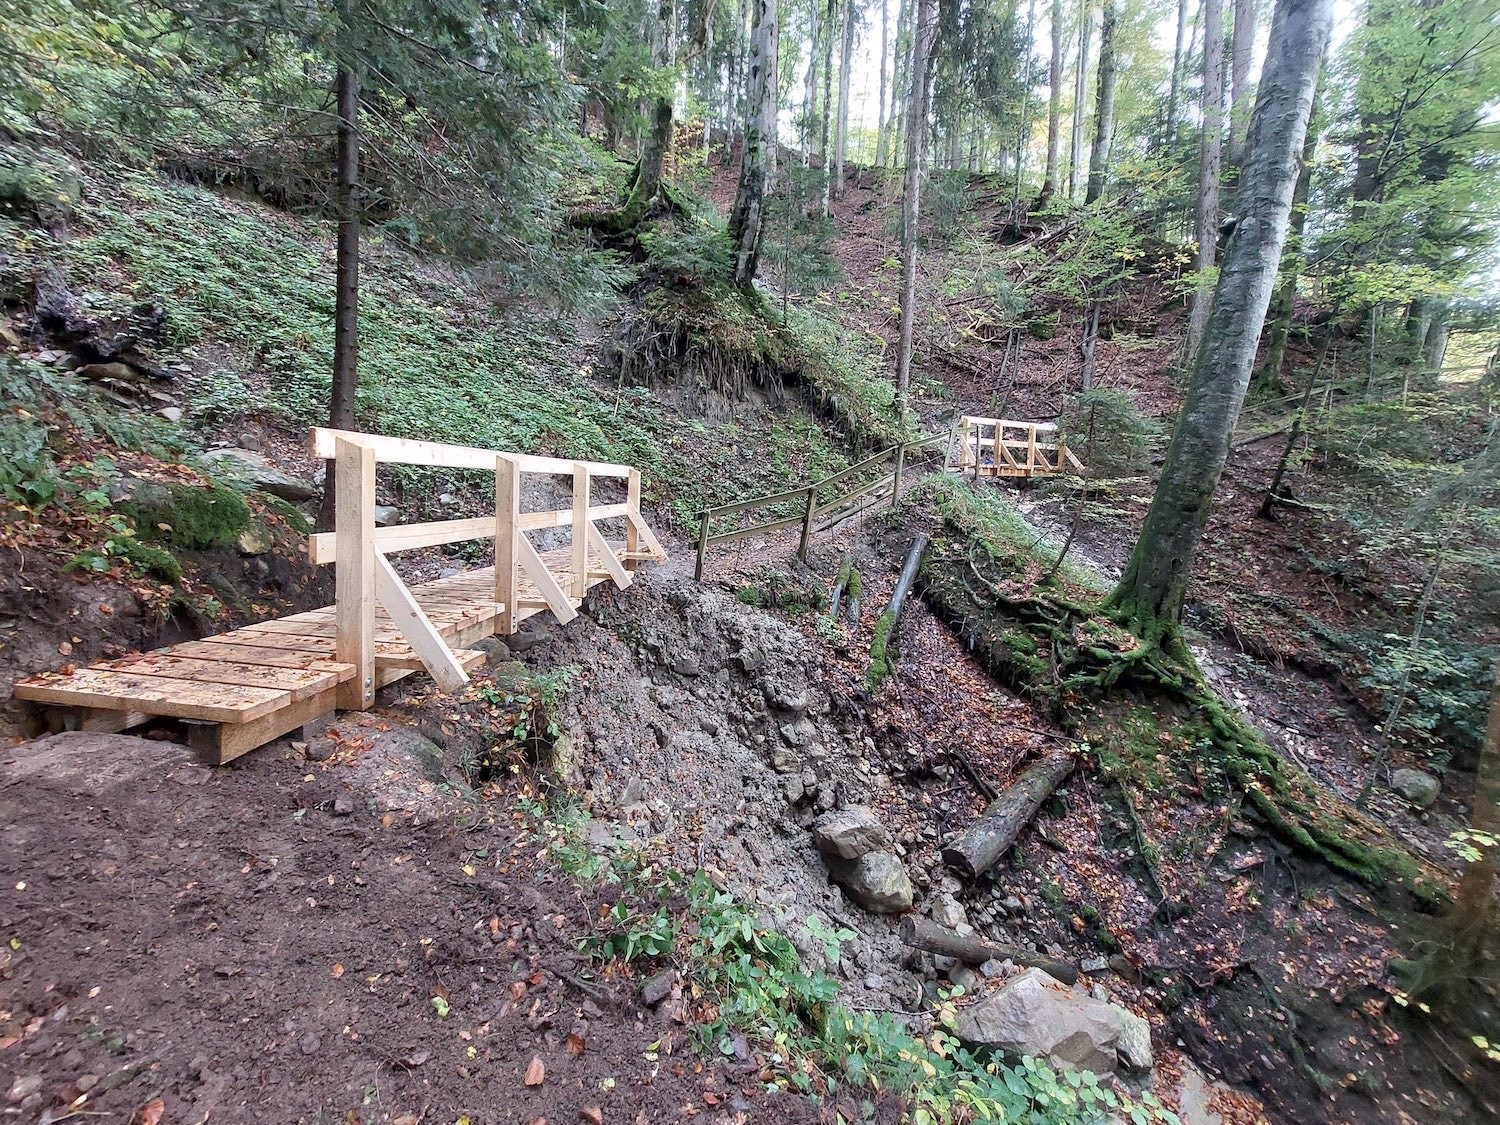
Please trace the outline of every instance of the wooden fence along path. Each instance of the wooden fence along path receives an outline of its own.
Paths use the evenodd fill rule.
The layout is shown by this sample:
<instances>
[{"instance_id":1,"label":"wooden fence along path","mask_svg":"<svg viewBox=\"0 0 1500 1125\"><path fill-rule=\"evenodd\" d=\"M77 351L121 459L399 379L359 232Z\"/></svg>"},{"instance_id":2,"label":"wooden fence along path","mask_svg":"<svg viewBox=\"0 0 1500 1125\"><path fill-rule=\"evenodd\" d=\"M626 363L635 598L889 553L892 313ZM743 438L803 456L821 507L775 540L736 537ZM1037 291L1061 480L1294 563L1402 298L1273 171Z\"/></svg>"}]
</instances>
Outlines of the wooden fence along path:
<instances>
[{"instance_id":1,"label":"wooden fence along path","mask_svg":"<svg viewBox=\"0 0 1500 1125\"><path fill-rule=\"evenodd\" d=\"M312 441L315 456L335 461L336 530L308 537L314 564L336 563L336 605L77 670L39 674L16 683L14 697L81 713L63 718L84 729L123 730L159 715L188 721L191 742L209 762L224 763L335 709L360 710L373 706L376 689L422 668L447 691L460 688L484 654L464 647L491 635L513 633L526 618L548 609L563 625L572 620L589 589L605 580L627 587L638 563L667 557L640 513L641 476L629 466L567 460L316 428ZM376 463L482 470L494 474L495 513L489 516L391 527L374 526ZM408 588L386 557L393 552L477 539L494 539L496 565ZM562 475L572 480L572 505L553 511L521 512L521 481L524 474ZM571 546L539 553L525 533L570 526ZM602 478L623 481L624 502L593 504L591 483ZM605 520L624 527L622 540L610 540L598 525Z\"/></svg>"}]
</instances>

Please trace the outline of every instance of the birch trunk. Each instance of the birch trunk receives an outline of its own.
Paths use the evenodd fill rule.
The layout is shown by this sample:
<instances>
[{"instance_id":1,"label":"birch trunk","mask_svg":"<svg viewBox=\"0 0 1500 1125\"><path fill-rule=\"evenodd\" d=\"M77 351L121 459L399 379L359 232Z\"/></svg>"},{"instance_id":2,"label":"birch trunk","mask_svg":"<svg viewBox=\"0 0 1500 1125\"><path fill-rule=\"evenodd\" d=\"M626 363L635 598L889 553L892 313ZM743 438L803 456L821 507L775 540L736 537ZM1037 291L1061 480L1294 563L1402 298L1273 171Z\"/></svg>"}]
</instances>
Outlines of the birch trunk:
<instances>
[{"instance_id":1,"label":"birch trunk","mask_svg":"<svg viewBox=\"0 0 1500 1125\"><path fill-rule=\"evenodd\" d=\"M773 175L777 138L777 84L778 0L751 0L752 20L750 53L747 63L747 81L749 92L749 115L746 121L740 172L735 201L727 232L735 246L734 282L747 290L753 285L763 233L764 205Z\"/></svg>"},{"instance_id":2,"label":"birch trunk","mask_svg":"<svg viewBox=\"0 0 1500 1125\"><path fill-rule=\"evenodd\" d=\"M1200 271L1208 270L1215 264L1219 221L1219 188L1223 109L1222 0L1203 0L1202 8L1204 37L1203 60L1203 129L1201 142L1198 196L1195 214L1195 235L1197 242L1196 268ZM1193 369L1210 312L1210 292L1201 285L1193 299L1183 360L1189 370Z\"/></svg>"},{"instance_id":3,"label":"birch trunk","mask_svg":"<svg viewBox=\"0 0 1500 1125\"><path fill-rule=\"evenodd\" d=\"M1116 72L1115 32L1116 26L1116 0L1104 0L1103 9L1096 95L1095 128L1090 159L1088 183L1084 203L1091 204L1102 196L1108 169L1109 144L1113 133Z\"/></svg>"},{"instance_id":4,"label":"birch trunk","mask_svg":"<svg viewBox=\"0 0 1500 1125\"><path fill-rule=\"evenodd\" d=\"M1292 199L1316 84L1320 57L1332 26L1333 0L1279 0L1274 17L1269 48L1250 131L1250 154L1245 171L1240 219L1230 239L1209 308L1208 321L1155 494L1133 554L1108 603L1146 640L1175 642L1194 553L1209 517L1210 507L1248 386L1257 346L1288 231Z\"/></svg>"},{"instance_id":5,"label":"birch trunk","mask_svg":"<svg viewBox=\"0 0 1500 1125\"><path fill-rule=\"evenodd\" d=\"M906 163L903 188L902 239L903 279L895 408L898 418L903 417L907 408L916 311L916 265L922 167L928 130L926 126L929 60L936 32L936 21L933 0L917 0L910 71L911 78L906 129Z\"/></svg>"},{"instance_id":6,"label":"birch trunk","mask_svg":"<svg viewBox=\"0 0 1500 1125\"><path fill-rule=\"evenodd\" d=\"M816 112L818 83L818 66L820 39L820 27L819 23L820 3L815 0L810 9L809 57L804 85L802 119L800 133L801 164L808 167L817 120Z\"/></svg>"}]
</instances>

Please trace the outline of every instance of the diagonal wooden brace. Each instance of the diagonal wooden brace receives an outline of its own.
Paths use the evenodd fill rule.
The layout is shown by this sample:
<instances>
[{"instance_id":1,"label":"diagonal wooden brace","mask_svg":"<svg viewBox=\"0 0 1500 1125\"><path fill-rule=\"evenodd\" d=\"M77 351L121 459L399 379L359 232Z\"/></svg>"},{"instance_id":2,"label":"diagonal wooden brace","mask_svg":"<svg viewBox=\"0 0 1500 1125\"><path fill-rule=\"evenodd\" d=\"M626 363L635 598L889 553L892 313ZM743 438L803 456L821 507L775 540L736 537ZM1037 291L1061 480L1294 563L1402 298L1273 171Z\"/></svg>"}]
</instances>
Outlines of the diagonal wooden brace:
<instances>
[{"instance_id":1,"label":"diagonal wooden brace","mask_svg":"<svg viewBox=\"0 0 1500 1125\"><path fill-rule=\"evenodd\" d=\"M380 602L435 682L446 691L453 691L469 683L468 675L385 556L378 549L373 551L377 592Z\"/></svg>"}]
</instances>

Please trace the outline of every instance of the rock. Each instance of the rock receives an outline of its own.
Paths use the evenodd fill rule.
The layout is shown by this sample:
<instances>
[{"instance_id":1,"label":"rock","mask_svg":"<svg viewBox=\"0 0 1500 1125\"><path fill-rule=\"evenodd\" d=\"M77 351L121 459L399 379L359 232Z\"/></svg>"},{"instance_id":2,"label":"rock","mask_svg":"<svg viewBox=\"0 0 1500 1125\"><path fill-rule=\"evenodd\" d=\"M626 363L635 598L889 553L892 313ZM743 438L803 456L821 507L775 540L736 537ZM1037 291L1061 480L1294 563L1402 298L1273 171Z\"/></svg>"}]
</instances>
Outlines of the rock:
<instances>
[{"instance_id":1,"label":"rock","mask_svg":"<svg viewBox=\"0 0 1500 1125\"><path fill-rule=\"evenodd\" d=\"M1009 915L1016 916L1022 915L1026 912L1024 903L1019 898L1014 895L1009 895L999 904Z\"/></svg>"},{"instance_id":2,"label":"rock","mask_svg":"<svg viewBox=\"0 0 1500 1125\"><path fill-rule=\"evenodd\" d=\"M315 493L311 484L273 467L258 453L240 448L224 448L208 451L200 455L200 459L215 467L221 467L250 481L257 490L266 492L292 503L300 503L312 498Z\"/></svg>"},{"instance_id":3,"label":"rock","mask_svg":"<svg viewBox=\"0 0 1500 1125\"><path fill-rule=\"evenodd\" d=\"M264 554L270 550L273 545L268 531L255 520L239 534L236 545L240 554L246 556L256 556Z\"/></svg>"},{"instance_id":4,"label":"rock","mask_svg":"<svg viewBox=\"0 0 1500 1125\"><path fill-rule=\"evenodd\" d=\"M659 1004L670 995L678 980L678 974L676 969L667 969L649 978L643 985L641 990L642 998L646 1004L653 1007Z\"/></svg>"},{"instance_id":5,"label":"rock","mask_svg":"<svg viewBox=\"0 0 1500 1125\"><path fill-rule=\"evenodd\" d=\"M259 437L250 433L243 433L236 439L236 443L239 448L246 450L258 452L262 451L264 447L263 443Z\"/></svg>"},{"instance_id":6,"label":"rock","mask_svg":"<svg viewBox=\"0 0 1500 1125\"><path fill-rule=\"evenodd\" d=\"M335 749L335 742L325 739L321 739L307 744L303 752L306 760L312 762L320 762L325 761L332 757Z\"/></svg>"},{"instance_id":7,"label":"rock","mask_svg":"<svg viewBox=\"0 0 1500 1125\"><path fill-rule=\"evenodd\" d=\"M7 1100L13 1103L20 1103L40 1092L43 1086L44 1080L40 1075L30 1075L26 1076L17 1076L8 1091Z\"/></svg>"},{"instance_id":8,"label":"rock","mask_svg":"<svg viewBox=\"0 0 1500 1125\"><path fill-rule=\"evenodd\" d=\"M497 636L491 636L474 641L467 647L486 653L486 665L494 667L507 662L511 659L511 650L507 642Z\"/></svg>"},{"instance_id":9,"label":"rock","mask_svg":"<svg viewBox=\"0 0 1500 1125\"><path fill-rule=\"evenodd\" d=\"M806 793L803 781L800 775L789 775L784 778L784 790L787 802L794 805L800 802Z\"/></svg>"},{"instance_id":10,"label":"rock","mask_svg":"<svg viewBox=\"0 0 1500 1125\"><path fill-rule=\"evenodd\" d=\"M948 976L950 981L955 985L963 988L966 993L973 993L978 985L980 978L974 971L965 966L961 965L949 971Z\"/></svg>"},{"instance_id":11,"label":"rock","mask_svg":"<svg viewBox=\"0 0 1500 1125\"><path fill-rule=\"evenodd\" d=\"M1104 956L1097 956L1081 959L1079 966L1081 971L1085 973L1092 973L1101 972L1108 968L1110 963L1108 958Z\"/></svg>"},{"instance_id":12,"label":"rock","mask_svg":"<svg viewBox=\"0 0 1500 1125\"><path fill-rule=\"evenodd\" d=\"M957 1036L967 1043L1004 1051L1014 1056L1037 1056L1058 1067L1106 1074L1115 1072L1120 1065L1141 1071L1151 1066L1150 1033L1146 1021L1121 1007L1078 994L1061 985L1039 969L1028 969L1004 984L1000 989L958 1013Z\"/></svg>"},{"instance_id":13,"label":"rock","mask_svg":"<svg viewBox=\"0 0 1500 1125\"><path fill-rule=\"evenodd\" d=\"M884 978L879 975L871 972L864 977L863 984L866 989L872 991L882 991L886 986L886 982Z\"/></svg>"},{"instance_id":14,"label":"rock","mask_svg":"<svg viewBox=\"0 0 1500 1125\"><path fill-rule=\"evenodd\" d=\"M699 655L690 649L676 654L671 661L671 668L674 673L686 677L695 677L701 674L701 661Z\"/></svg>"},{"instance_id":15,"label":"rock","mask_svg":"<svg viewBox=\"0 0 1500 1125\"><path fill-rule=\"evenodd\" d=\"M1404 767L1393 772L1391 776L1391 788L1407 800L1415 809L1424 810L1431 807L1436 801L1441 788L1441 783L1436 777L1424 771Z\"/></svg>"},{"instance_id":16,"label":"rock","mask_svg":"<svg viewBox=\"0 0 1500 1125\"><path fill-rule=\"evenodd\" d=\"M184 413L180 408L173 406L168 406L157 411L158 416L170 422L176 423L182 420Z\"/></svg>"},{"instance_id":17,"label":"rock","mask_svg":"<svg viewBox=\"0 0 1500 1125\"><path fill-rule=\"evenodd\" d=\"M829 867L834 879L858 905L874 913L900 913L910 909L913 903L914 893L909 875L897 857L888 852L870 852L854 862L829 856Z\"/></svg>"},{"instance_id":18,"label":"rock","mask_svg":"<svg viewBox=\"0 0 1500 1125\"><path fill-rule=\"evenodd\" d=\"M335 799L332 806L332 814L337 817L347 817L352 815L354 811L354 803L352 799L346 796L340 796Z\"/></svg>"},{"instance_id":19,"label":"rock","mask_svg":"<svg viewBox=\"0 0 1500 1125\"><path fill-rule=\"evenodd\" d=\"M794 722L782 724L779 728L780 735L787 744L795 748L804 748L813 743L817 740L817 730L810 720L804 718Z\"/></svg>"},{"instance_id":20,"label":"rock","mask_svg":"<svg viewBox=\"0 0 1500 1125\"><path fill-rule=\"evenodd\" d=\"M533 632L521 631L509 635L507 641L512 653L521 653L529 650L542 640L541 635Z\"/></svg>"},{"instance_id":21,"label":"rock","mask_svg":"<svg viewBox=\"0 0 1500 1125\"><path fill-rule=\"evenodd\" d=\"M92 363L76 368L76 372L79 377L95 381L116 380L131 382L138 381L146 377L144 373L127 363L119 361Z\"/></svg>"},{"instance_id":22,"label":"rock","mask_svg":"<svg viewBox=\"0 0 1500 1125\"><path fill-rule=\"evenodd\" d=\"M968 924L968 916L966 910L951 893L943 892L931 900L929 913L934 922L947 928L954 929Z\"/></svg>"},{"instance_id":23,"label":"rock","mask_svg":"<svg viewBox=\"0 0 1500 1125\"><path fill-rule=\"evenodd\" d=\"M979 966L979 971L982 976L987 979L994 979L1003 975L1005 971L1003 962L992 958L986 961Z\"/></svg>"},{"instance_id":24,"label":"rock","mask_svg":"<svg viewBox=\"0 0 1500 1125\"><path fill-rule=\"evenodd\" d=\"M771 752L771 764L778 773L800 773L802 769L802 757L791 751L780 747Z\"/></svg>"},{"instance_id":25,"label":"rock","mask_svg":"<svg viewBox=\"0 0 1500 1125\"><path fill-rule=\"evenodd\" d=\"M298 1045L302 1054L310 1056L318 1053L321 1047L321 1040L315 1032L307 1031L299 1038Z\"/></svg>"},{"instance_id":26,"label":"rock","mask_svg":"<svg viewBox=\"0 0 1500 1125\"><path fill-rule=\"evenodd\" d=\"M437 497L437 503L441 506L446 507L450 507L457 504L457 498L453 494L444 492Z\"/></svg>"},{"instance_id":27,"label":"rock","mask_svg":"<svg viewBox=\"0 0 1500 1125\"><path fill-rule=\"evenodd\" d=\"M868 807L852 806L823 816L814 823L813 834L815 844L823 854L849 860L857 860L872 852L889 850L892 846L890 834Z\"/></svg>"},{"instance_id":28,"label":"rock","mask_svg":"<svg viewBox=\"0 0 1500 1125\"><path fill-rule=\"evenodd\" d=\"M373 509L373 520L376 526L380 527L391 526L397 523L399 516L399 509L393 505L376 505Z\"/></svg>"}]
</instances>

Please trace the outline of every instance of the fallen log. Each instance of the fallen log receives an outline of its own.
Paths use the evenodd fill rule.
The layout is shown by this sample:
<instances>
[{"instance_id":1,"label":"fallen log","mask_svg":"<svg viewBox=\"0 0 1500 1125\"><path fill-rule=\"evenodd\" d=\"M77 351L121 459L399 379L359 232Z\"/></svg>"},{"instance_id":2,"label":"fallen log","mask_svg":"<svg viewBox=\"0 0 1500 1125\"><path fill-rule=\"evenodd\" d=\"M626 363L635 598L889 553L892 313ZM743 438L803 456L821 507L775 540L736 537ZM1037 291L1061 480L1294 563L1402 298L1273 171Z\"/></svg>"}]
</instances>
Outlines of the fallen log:
<instances>
[{"instance_id":1,"label":"fallen log","mask_svg":"<svg viewBox=\"0 0 1500 1125\"><path fill-rule=\"evenodd\" d=\"M928 545L928 537L924 534L918 534L914 539L910 548L891 599L882 616L888 616L894 620L899 619L906 599L920 567L920 563Z\"/></svg>"},{"instance_id":2,"label":"fallen log","mask_svg":"<svg viewBox=\"0 0 1500 1125\"><path fill-rule=\"evenodd\" d=\"M906 946L955 959L970 965L979 965L991 960L1003 961L1007 959L1020 966L1038 968L1069 986L1077 981L1080 971L1076 965L1044 956L1020 947L986 940L975 935L961 935L926 918L908 917L901 924L901 937Z\"/></svg>"},{"instance_id":3,"label":"fallen log","mask_svg":"<svg viewBox=\"0 0 1500 1125\"><path fill-rule=\"evenodd\" d=\"M845 554L841 562L834 587L829 600L829 607L828 618L831 623L836 623L839 617L840 603L850 579L852 564L850 556Z\"/></svg>"},{"instance_id":4,"label":"fallen log","mask_svg":"<svg viewBox=\"0 0 1500 1125\"><path fill-rule=\"evenodd\" d=\"M1066 752L1054 752L1028 768L990 804L975 822L941 850L944 863L972 879L982 874L995 865L1035 814L1041 805L1071 772L1074 764L1073 756Z\"/></svg>"}]
</instances>

